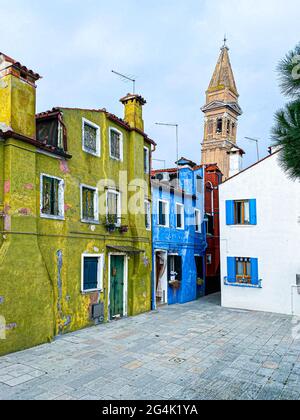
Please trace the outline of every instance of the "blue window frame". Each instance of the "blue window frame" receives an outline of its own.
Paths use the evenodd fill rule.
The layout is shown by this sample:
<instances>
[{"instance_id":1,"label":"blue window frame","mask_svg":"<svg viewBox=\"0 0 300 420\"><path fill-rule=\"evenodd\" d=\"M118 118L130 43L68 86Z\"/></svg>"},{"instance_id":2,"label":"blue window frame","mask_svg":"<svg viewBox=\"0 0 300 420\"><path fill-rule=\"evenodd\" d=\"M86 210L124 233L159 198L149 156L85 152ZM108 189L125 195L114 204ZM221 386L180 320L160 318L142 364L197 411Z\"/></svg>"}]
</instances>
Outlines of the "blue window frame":
<instances>
[{"instance_id":1,"label":"blue window frame","mask_svg":"<svg viewBox=\"0 0 300 420\"><path fill-rule=\"evenodd\" d=\"M252 287L261 287L261 282L259 279L258 262L257 258L231 257L227 257L227 270L228 274L226 280L225 278L225 283L231 285L236 285Z\"/></svg>"},{"instance_id":2,"label":"blue window frame","mask_svg":"<svg viewBox=\"0 0 300 420\"><path fill-rule=\"evenodd\" d=\"M247 200L226 200L226 225L238 225L240 226L245 225L257 225L257 203L256 199L251 199Z\"/></svg>"}]
</instances>

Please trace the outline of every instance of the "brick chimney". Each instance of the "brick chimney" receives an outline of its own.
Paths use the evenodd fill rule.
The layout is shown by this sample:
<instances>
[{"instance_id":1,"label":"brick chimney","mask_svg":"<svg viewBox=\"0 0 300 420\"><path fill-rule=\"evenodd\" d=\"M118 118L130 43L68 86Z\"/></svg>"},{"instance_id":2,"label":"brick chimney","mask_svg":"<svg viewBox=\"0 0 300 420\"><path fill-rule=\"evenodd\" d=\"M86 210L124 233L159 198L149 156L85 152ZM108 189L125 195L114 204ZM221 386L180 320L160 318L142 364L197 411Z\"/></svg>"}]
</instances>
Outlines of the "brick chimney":
<instances>
[{"instance_id":1,"label":"brick chimney","mask_svg":"<svg viewBox=\"0 0 300 420\"><path fill-rule=\"evenodd\" d=\"M146 103L145 99L141 96L136 94L129 94L119 101L124 105L125 109L124 120L129 124L131 128L134 128L139 130L144 131L143 111L143 107Z\"/></svg>"},{"instance_id":2,"label":"brick chimney","mask_svg":"<svg viewBox=\"0 0 300 420\"><path fill-rule=\"evenodd\" d=\"M35 138L36 132L35 124L36 102L36 87L35 82L41 78L38 74L29 69L13 59L0 52L0 130L4 131L11 130L17 133L28 137Z\"/></svg>"}]
</instances>

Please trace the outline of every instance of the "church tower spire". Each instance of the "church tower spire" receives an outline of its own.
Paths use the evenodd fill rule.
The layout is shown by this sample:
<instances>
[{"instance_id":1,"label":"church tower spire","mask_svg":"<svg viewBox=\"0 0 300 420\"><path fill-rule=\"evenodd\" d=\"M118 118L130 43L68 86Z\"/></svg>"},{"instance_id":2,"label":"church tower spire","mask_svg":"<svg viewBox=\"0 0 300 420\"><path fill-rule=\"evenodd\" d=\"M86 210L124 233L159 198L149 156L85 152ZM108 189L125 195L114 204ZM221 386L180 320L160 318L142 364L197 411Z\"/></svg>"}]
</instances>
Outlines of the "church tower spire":
<instances>
[{"instance_id":1,"label":"church tower spire","mask_svg":"<svg viewBox=\"0 0 300 420\"><path fill-rule=\"evenodd\" d=\"M225 37L221 52L206 94L206 103L202 110L205 115L205 119L204 140L202 146L202 163L205 164L217 163L225 179L231 176L235 173L239 172L241 164L241 158L244 153L236 144L237 140L237 130L238 118L243 114L238 102L239 96L230 60L226 37Z\"/></svg>"}]
</instances>

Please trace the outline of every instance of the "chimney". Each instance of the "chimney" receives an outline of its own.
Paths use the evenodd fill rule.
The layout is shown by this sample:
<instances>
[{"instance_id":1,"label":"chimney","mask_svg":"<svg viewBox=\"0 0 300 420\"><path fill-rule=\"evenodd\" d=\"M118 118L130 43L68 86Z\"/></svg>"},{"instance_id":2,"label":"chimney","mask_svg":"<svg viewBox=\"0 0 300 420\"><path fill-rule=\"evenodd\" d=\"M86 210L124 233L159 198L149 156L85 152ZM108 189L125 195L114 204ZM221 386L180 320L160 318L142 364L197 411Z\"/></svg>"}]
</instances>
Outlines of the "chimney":
<instances>
[{"instance_id":1,"label":"chimney","mask_svg":"<svg viewBox=\"0 0 300 420\"><path fill-rule=\"evenodd\" d=\"M125 109L124 119L130 126L132 128L144 131L143 111L143 107L146 103L145 99L142 96L134 94L129 94L119 101L124 105Z\"/></svg>"},{"instance_id":2,"label":"chimney","mask_svg":"<svg viewBox=\"0 0 300 420\"><path fill-rule=\"evenodd\" d=\"M15 60L9 57L4 54L0 53L0 130L5 131L13 131L24 136L35 138L36 134L35 116L36 110L36 87L35 82L41 78L38 74L28 69Z\"/></svg>"}]
</instances>

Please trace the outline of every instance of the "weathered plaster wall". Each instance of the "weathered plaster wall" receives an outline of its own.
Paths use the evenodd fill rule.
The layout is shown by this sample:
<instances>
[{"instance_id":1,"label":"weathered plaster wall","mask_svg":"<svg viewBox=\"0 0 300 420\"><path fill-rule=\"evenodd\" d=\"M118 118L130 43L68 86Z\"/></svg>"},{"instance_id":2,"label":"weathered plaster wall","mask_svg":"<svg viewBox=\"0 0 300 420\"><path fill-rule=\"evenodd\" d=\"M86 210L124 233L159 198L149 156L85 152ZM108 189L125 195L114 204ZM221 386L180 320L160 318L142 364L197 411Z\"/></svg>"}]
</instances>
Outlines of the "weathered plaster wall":
<instances>
[{"instance_id":1,"label":"weathered plaster wall","mask_svg":"<svg viewBox=\"0 0 300 420\"><path fill-rule=\"evenodd\" d=\"M151 282L152 260L151 232L146 231L143 214L128 216L126 212L128 197L124 196L122 205L124 212L122 224L129 226L129 232L124 234L116 233L109 235L104 226L104 216L100 216L100 223L96 225L83 224L80 219L80 183L96 187L101 179L110 179L119 188L120 179L124 181L124 172L119 179L119 171L126 171L129 177L125 184L135 179L146 179L147 186L133 188L131 195L139 191L143 207L144 195L150 196L150 179L144 175L143 149L146 144L143 136L136 132L130 132L110 121L104 112L63 109L63 114L68 133L68 151L74 157L67 161L40 153L33 147L16 140L8 140L4 143L0 142L0 211L2 202L5 214L0 240L0 297L4 299L0 306L0 313L4 315L8 326L7 339L0 342L0 354L21 350L51 340L54 336L86 327L93 324L90 313L92 304L103 302L105 307L105 319L108 320L108 292L109 288L108 257L107 245L114 246L132 246L146 252L139 255L130 257L128 268L128 315L135 315L151 309ZM40 217L40 173L62 178L65 183L65 220L49 220ZM81 257L83 253L98 254L102 252L105 256L104 279L104 292L81 294ZM101 158L95 157L82 151L82 116L101 127ZM109 127L115 127L123 133L124 160L120 163L109 158ZM17 120L14 125L20 127L27 124L24 112L15 112ZM31 115L32 98L23 104L27 106ZM28 123L30 127L23 132L28 135L33 133L32 126Z\"/></svg>"}]
</instances>

